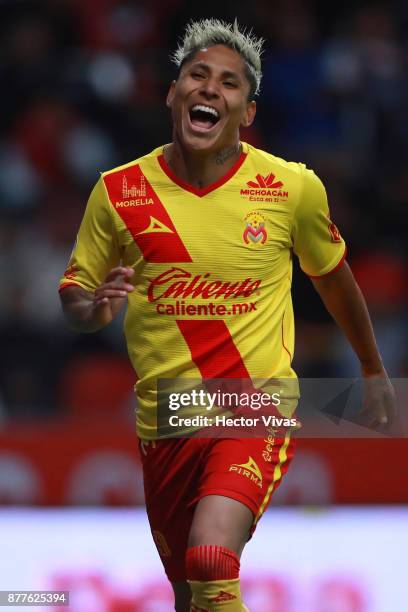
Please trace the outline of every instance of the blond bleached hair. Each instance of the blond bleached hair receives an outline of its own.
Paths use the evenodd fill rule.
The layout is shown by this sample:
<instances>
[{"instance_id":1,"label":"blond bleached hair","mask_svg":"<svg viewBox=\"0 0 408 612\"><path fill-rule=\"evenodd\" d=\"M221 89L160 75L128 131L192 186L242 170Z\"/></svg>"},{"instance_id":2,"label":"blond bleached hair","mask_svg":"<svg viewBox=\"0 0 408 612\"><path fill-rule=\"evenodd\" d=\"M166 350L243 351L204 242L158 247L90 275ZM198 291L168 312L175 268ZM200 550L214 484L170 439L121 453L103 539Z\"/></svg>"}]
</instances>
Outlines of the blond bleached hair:
<instances>
[{"instance_id":1,"label":"blond bleached hair","mask_svg":"<svg viewBox=\"0 0 408 612\"><path fill-rule=\"evenodd\" d=\"M259 94L262 75L261 64L261 56L264 39L256 37L253 32L240 27L236 19L232 24L215 18L189 22L183 36L176 51L171 56L172 60L179 68L197 52L201 49L221 44L233 49L239 53L244 61L248 78L251 88L251 96Z\"/></svg>"}]
</instances>

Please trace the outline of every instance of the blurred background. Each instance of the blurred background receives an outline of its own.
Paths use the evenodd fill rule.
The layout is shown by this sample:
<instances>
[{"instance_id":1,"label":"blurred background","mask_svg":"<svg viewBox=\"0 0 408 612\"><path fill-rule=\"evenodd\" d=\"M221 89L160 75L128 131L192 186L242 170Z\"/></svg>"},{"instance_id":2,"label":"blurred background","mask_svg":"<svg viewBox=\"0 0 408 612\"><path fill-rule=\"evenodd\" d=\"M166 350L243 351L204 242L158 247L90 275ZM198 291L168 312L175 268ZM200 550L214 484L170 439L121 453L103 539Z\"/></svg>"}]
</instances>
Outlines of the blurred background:
<instances>
[{"instance_id":1,"label":"blurred background","mask_svg":"<svg viewBox=\"0 0 408 612\"><path fill-rule=\"evenodd\" d=\"M116 0L0 0L0 271L3 289L0 294L0 489L3 549L0 588L47 588L57 584L80 593L70 609L76 612L170 611L169 590L162 575L143 512L143 490L134 429L133 374L127 359L120 320L102 333L80 336L68 330L62 318L57 291L58 281L65 268L90 190L101 172L127 162L171 140L170 120L163 101L175 72L168 58L188 19L215 16L244 23L266 39L263 82L255 126L242 132L242 139L289 160L302 161L315 170L327 187L332 216L348 244L348 259L367 300L386 367L391 377L404 378L408 373L407 255L408 131L408 4L404 1L331 3L309 0L205 1L205 5L181 0L120 1ZM407 609L408 596L386 582L382 565L375 566L374 543L393 524L408 528L408 446L404 439L380 440L301 440L297 456L272 504L286 508L269 510L258 531L271 534L269 558L248 551L247 592L252 592L252 612L398 612ZM359 373L355 359L319 301L308 279L295 268L294 297L297 326L295 368L302 377L351 377ZM290 552L305 532L311 533L323 566ZM49 539L42 563L33 567L37 533ZM31 548L23 559L6 540L18 533ZM356 547L349 559L339 553L351 532ZM395 567L399 556L391 538L383 543ZM287 555L287 568L277 570L275 548ZM278 521L283 539L280 545L271 527ZM329 552L324 544L330 537L338 539ZM355 510L336 508L340 505L361 504ZM44 521L55 528L42 532ZM161 593L152 604L151 592ZM18 561L19 574L11 571Z\"/></svg>"}]
</instances>

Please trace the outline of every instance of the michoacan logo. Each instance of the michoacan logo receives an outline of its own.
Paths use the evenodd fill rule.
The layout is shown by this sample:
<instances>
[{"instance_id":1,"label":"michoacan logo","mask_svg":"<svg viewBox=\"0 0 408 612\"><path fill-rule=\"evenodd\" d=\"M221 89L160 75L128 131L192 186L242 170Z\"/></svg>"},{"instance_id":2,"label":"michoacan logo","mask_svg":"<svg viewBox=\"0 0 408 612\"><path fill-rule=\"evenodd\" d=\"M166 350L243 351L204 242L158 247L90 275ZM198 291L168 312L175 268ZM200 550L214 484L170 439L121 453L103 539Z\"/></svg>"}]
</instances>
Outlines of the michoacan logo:
<instances>
[{"instance_id":1,"label":"michoacan logo","mask_svg":"<svg viewBox=\"0 0 408 612\"><path fill-rule=\"evenodd\" d=\"M256 181L248 181L247 184L250 187L257 188L261 188L278 189L283 186L283 181L275 181L275 176L272 172L265 176L258 174L256 176Z\"/></svg>"},{"instance_id":2,"label":"michoacan logo","mask_svg":"<svg viewBox=\"0 0 408 612\"><path fill-rule=\"evenodd\" d=\"M248 188L240 190L240 195L246 197L251 201L273 202L278 203L281 201L285 201L288 197L288 191L281 189L284 187L284 183L280 180L276 180L276 176L272 172L265 176L258 173L255 181L251 180L246 183Z\"/></svg>"}]
</instances>

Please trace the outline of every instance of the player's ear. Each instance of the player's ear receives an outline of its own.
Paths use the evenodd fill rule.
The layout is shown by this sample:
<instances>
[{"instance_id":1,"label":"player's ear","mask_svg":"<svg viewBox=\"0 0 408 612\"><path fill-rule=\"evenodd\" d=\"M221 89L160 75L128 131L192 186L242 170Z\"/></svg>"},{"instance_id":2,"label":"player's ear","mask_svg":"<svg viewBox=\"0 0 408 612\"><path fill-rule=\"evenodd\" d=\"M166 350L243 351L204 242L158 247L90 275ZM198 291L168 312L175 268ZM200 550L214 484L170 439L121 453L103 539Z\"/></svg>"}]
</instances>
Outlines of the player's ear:
<instances>
[{"instance_id":1,"label":"player's ear","mask_svg":"<svg viewBox=\"0 0 408 612\"><path fill-rule=\"evenodd\" d=\"M241 124L243 127L249 127L253 122L255 118L256 112L256 102L252 100L252 101L248 102L244 116L242 121Z\"/></svg>"},{"instance_id":2,"label":"player's ear","mask_svg":"<svg viewBox=\"0 0 408 612\"><path fill-rule=\"evenodd\" d=\"M174 93L176 82L174 79L171 83L167 96L166 101L166 106L170 109L174 98Z\"/></svg>"}]
</instances>

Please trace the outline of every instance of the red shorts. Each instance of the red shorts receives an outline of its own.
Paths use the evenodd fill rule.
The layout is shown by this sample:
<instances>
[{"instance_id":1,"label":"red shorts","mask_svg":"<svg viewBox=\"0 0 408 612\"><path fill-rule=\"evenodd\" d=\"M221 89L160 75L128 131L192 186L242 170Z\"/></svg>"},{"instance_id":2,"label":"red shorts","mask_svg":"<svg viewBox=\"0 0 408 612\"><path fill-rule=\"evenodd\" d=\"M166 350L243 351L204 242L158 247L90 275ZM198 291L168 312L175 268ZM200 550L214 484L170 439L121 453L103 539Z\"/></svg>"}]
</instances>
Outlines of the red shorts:
<instances>
[{"instance_id":1,"label":"red shorts","mask_svg":"<svg viewBox=\"0 0 408 612\"><path fill-rule=\"evenodd\" d=\"M275 440L271 437L265 439L259 438L215 439L205 438L170 439L139 443L143 467L146 508L154 540L169 580L173 582L185 581L185 554L195 506L200 499L208 495L221 495L241 502L252 511L254 518L252 533L286 471L293 456L294 441L288 438Z\"/></svg>"}]
</instances>

